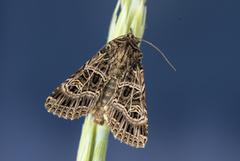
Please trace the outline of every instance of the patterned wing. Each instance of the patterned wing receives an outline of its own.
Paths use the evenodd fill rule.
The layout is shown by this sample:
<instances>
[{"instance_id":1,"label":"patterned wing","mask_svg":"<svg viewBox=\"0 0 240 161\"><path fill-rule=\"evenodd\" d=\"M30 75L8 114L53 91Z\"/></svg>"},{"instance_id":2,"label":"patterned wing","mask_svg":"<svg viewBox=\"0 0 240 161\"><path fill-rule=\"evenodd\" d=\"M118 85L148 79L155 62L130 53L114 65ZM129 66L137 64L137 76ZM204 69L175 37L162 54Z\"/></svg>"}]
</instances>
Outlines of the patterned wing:
<instances>
[{"instance_id":1,"label":"patterned wing","mask_svg":"<svg viewBox=\"0 0 240 161\"><path fill-rule=\"evenodd\" d=\"M74 74L64 82L56 89L52 93L47 99L45 105L47 111L66 119L72 119L78 118L82 116L85 116L93 110L102 88L103 88L109 79L109 72L108 53L106 48L102 49L94 56Z\"/></svg>"},{"instance_id":2,"label":"patterned wing","mask_svg":"<svg viewBox=\"0 0 240 161\"><path fill-rule=\"evenodd\" d=\"M139 61L134 67L129 68L117 83L116 91L111 102L106 107L104 116L107 121L110 128L115 138L119 139L120 141L135 147L144 147L147 141L148 129L148 122L146 105L145 98L145 87L143 69L142 64L140 58Z\"/></svg>"}]
</instances>

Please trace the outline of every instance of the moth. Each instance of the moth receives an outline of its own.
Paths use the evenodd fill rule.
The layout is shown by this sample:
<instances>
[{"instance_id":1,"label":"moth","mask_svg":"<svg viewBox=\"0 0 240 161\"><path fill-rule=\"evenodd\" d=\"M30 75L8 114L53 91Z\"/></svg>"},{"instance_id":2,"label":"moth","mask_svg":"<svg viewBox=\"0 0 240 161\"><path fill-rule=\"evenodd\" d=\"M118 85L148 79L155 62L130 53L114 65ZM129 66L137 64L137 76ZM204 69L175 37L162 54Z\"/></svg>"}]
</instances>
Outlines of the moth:
<instances>
[{"instance_id":1,"label":"moth","mask_svg":"<svg viewBox=\"0 0 240 161\"><path fill-rule=\"evenodd\" d=\"M134 147L144 147L148 139L148 120L146 104L145 87L142 59L143 55L139 49L138 45L142 39L135 37L131 32L127 34L114 39L109 42L95 55L75 73L58 87L52 93L46 100L45 106L47 111L66 119L71 119L71 120L85 116L91 113L94 115L94 123L101 125L106 121L112 132L115 138Z\"/></svg>"}]
</instances>

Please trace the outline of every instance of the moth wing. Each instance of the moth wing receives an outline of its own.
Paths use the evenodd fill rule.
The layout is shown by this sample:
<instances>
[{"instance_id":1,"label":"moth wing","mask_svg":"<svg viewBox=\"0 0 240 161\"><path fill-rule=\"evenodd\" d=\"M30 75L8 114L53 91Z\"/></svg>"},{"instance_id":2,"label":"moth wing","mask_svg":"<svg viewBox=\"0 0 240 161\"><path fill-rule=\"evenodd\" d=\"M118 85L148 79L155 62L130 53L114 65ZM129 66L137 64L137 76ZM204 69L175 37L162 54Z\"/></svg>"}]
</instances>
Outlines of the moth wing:
<instances>
[{"instance_id":1,"label":"moth wing","mask_svg":"<svg viewBox=\"0 0 240 161\"><path fill-rule=\"evenodd\" d=\"M78 118L82 116L85 116L92 111L95 104L98 99L101 90L105 85L108 80L108 71L107 73L109 67L108 60L105 58L107 53L105 49L102 49L95 55L84 65L75 73L52 92L52 93L46 100L45 107L47 111L66 119L72 119Z\"/></svg>"},{"instance_id":2,"label":"moth wing","mask_svg":"<svg viewBox=\"0 0 240 161\"><path fill-rule=\"evenodd\" d=\"M140 60L135 67L128 69L121 79L119 79L117 84L116 91L111 102L105 108L105 112L104 116L107 121L110 128L115 138L119 139L120 141L135 147L144 147L147 141L148 131L148 121L146 105L145 96L145 86L143 69L142 64Z\"/></svg>"}]
</instances>

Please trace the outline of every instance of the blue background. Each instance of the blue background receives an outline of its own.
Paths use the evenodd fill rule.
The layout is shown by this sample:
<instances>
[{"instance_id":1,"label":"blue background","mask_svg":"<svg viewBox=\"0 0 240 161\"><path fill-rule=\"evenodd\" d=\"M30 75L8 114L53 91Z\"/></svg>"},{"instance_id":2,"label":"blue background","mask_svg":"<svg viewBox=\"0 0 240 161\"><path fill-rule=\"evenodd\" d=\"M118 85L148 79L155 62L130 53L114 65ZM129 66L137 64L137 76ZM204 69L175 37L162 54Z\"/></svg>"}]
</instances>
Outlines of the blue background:
<instances>
[{"instance_id":1,"label":"blue background","mask_svg":"<svg viewBox=\"0 0 240 161\"><path fill-rule=\"evenodd\" d=\"M240 161L240 155L240 61L240 0L149 0L146 4L148 8L145 34L143 38L151 42L162 50L177 70L175 73L159 53L152 47L145 43L141 43L141 50L144 55L143 62L145 76L149 125L149 139L144 149L137 149L121 143L110 133L106 160L113 160L117 161L128 160L148 161L152 160L171 161ZM0 161L7 161L21 160L28 161L56 160L60 161L75 160L84 117L73 121L58 118L47 112L44 106L45 100L50 93L66 79L70 76L98 51L106 42L110 20L117 1L108 1L58 0L0 0L0 103L1 107L0 118Z\"/></svg>"}]
</instances>

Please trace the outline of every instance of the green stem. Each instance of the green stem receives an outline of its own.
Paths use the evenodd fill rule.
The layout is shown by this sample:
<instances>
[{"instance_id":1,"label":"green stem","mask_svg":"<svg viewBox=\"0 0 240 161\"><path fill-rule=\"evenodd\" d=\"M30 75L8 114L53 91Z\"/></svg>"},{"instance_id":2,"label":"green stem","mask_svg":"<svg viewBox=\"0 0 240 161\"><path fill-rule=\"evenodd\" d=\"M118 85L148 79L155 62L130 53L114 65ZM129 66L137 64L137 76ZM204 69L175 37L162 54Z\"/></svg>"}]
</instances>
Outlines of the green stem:
<instances>
[{"instance_id":1,"label":"green stem","mask_svg":"<svg viewBox=\"0 0 240 161\"><path fill-rule=\"evenodd\" d=\"M146 16L146 8L145 4L146 0L119 0L114 11L110 25L109 30L107 42L108 42L117 37L129 33L131 27L134 35L139 38L142 38L144 31ZM106 156L108 136L110 131L105 120L104 125L97 125L93 123L93 117L90 113L85 119L82 129L81 139L80 139L77 157L77 161L104 161ZM121 6L121 11L117 17L118 11Z\"/></svg>"}]
</instances>

